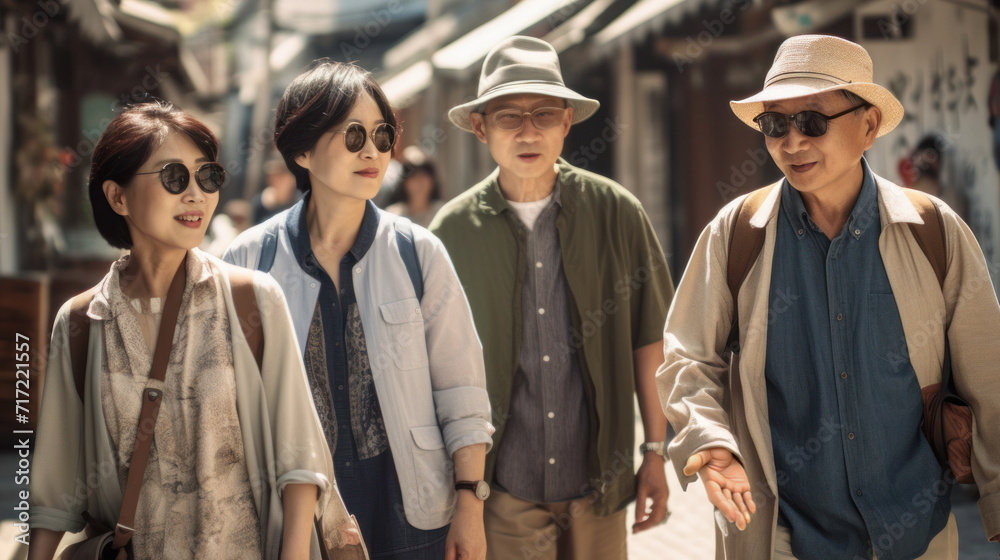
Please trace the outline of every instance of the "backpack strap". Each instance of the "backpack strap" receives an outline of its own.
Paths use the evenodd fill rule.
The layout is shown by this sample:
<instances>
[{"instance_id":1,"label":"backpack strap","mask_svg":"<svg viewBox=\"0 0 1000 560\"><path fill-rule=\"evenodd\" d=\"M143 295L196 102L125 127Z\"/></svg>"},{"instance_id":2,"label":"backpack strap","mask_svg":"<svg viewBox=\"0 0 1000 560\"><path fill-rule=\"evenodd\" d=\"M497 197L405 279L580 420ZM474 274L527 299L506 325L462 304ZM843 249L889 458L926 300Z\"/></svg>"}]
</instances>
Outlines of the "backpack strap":
<instances>
[{"instance_id":1,"label":"backpack strap","mask_svg":"<svg viewBox=\"0 0 1000 560\"><path fill-rule=\"evenodd\" d=\"M939 285L943 291L945 277L947 272L947 259L945 245L945 232L940 210L925 193L909 188L902 188L904 192L918 212L924 223L920 224L908 224L918 244L931 265L938 280Z\"/></svg>"},{"instance_id":2,"label":"backpack strap","mask_svg":"<svg viewBox=\"0 0 1000 560\"><path fill-rule=\"evenodd\" d=\"M400 255L405 265L416 295L418 300L422 300L423 291L421 266L416 251L411 222L405 220L396 221L396 237Z\"/></svg>"},{"instance_id":3,"label":"backpack strap","mask_svg":"<svg viewBox=\"0 0 1000 560\"><path fill-rule=\"evenodd\" d=\"M268 221L261 243L260 251L256 268L258 270L266 273L270 271L274 263L278 241L279 220L273 219Z\"/></svg>"},{"instance_id":4,"label":"backpack strap","mask_svg":"<svg viewBox=\"0 0 1000 560\"><path fill-rule=\"evenodd\" d=\"M85 292L74 297L70 305L69 324L69 330L71 367L77 392L82 402L83 400L90 330L91 323L87 315L87 311L94 296L97 292L97 285Z\"/></svg>"},{"instance_id":5,"label":"backpack strap","mask_svg":"<svg viewBox=\"0 0 1000 560\"><path fill-rule=\"evenodd\" d=\"M730 231L728 263L727 264L727 281L733 300L733 323L727 343L727 348L738 354L739 338L738 295L742 284L759 256L764 244L766 232L765 228L753 228L749 222L761 207L773 188L780 188L774 185L755 190L742 199L735 214Z\"/></svg>"},{"instance_id":6,"label":"backpack strap","mask_svg":"<svg viewBox=\"0 0 1000 560\"><path fill-rule=\"evenodd\" d=\"M261 319L253 285L253 271L230 265L228 271L232 292L234 305L239 319L241 329L255 358L258 368L262 373L262 365L264 345L264 339Z\"/></svg>"}]
</instances>

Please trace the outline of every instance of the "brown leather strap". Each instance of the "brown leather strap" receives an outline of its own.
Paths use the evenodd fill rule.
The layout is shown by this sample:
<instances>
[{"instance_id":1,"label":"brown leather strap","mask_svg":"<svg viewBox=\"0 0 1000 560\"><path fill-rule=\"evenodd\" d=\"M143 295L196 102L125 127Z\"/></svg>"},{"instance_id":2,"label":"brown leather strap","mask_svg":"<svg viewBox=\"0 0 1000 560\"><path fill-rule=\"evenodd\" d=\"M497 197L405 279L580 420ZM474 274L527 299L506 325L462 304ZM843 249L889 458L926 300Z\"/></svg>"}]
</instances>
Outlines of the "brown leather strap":
<instances>
[{"instance_id":1,"label":"brown leather strap","mask_svg":"<svg viewBox=\"0 0 1000 560\"><path fill-rule=\"evenodd\" d=\"M87 311L98 288L96 286L75 297L71 302L69 318L69 336L71 367L77 392L82 403L86 376L86 363L87 359L90 329L90 321L87 315Z\"/></svg>"},{"instance_id":2,"label":"brown leather strap","mask_svg":"<svg viewBox=\"0 0 1000 560\"><path fill-rule=\"evenodd\" d=\"M773 188L780 188L780 183L752 191L742 200L734 217L730 233L727 269L727 281L733 300L733 323L727 345L734 351L739 341L738 294L743 282L755 263L764 245L766 229L752 227L750 221L759 210Z\"/></svg>"},{"instance_id":3,"label":"brown leather strap","mask_svg":"<svg viewBox=\"0 0 1000 560\"><path fill-rule=\"evenodd\" d=\"M253 286L253 271L233 266L229 266L228 270L232 291L234 304L239 320L241 329L256 360L259 369L262 373L262 366L264 342L262 323Z\"/></svg>"},{"instance_id":4,"label":"brown leather strap","mask_svg":"<svg viewBox=\"0 0 1000 560\"><path fill-rule=\"evenodd\" d=\"M904 188L903 190L923 220L923 224L909 224L918 244L930 263L943 290L947 269L947 259L945 245L945 233L939 209L927 195L914 189Z\"/></svg>"},{"instance_id":5,"label":"brown leather strap","mask_svg":"<svg viewBox=\"0 0 1000 560\"><path fill-rule=\"evenodd\" d=\"M112 543L113 549L121 549L127 545L134 532L134 522L142 483L147 464L158 413L163 394L162 388L167 367L182 296L186 280L186 263L187 255L185 255L170 285L164 304L161 322L153 355L152 365L147 386L143 392L143 401L122 504Z\"/></svg>"}]
</instances>

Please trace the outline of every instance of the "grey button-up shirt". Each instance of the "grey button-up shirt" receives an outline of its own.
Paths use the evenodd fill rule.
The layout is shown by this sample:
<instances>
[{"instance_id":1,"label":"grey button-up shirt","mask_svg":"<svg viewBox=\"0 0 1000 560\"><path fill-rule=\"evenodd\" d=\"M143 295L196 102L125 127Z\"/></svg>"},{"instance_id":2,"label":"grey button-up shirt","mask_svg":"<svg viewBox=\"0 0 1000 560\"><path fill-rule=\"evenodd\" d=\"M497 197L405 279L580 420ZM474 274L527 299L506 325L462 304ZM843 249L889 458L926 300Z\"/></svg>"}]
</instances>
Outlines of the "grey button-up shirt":
<instances>
[{"instance_id":1,"label":"grey button-up shirt","mask_svg":"<svg viewBox=\"0 0 1000 560\"><path fill-rule=\"evenodd\" d=\"M556 224L561 207L560 186L557 180L551 200L529 231L514 212L508 212L507 217L518 241L525 265L521 300L523 321L521 349L511 395L510 414L497 459L497 483L515 496L535 502L555 502L576 498L589 492L588 471L589 413L584 390L582 366L571 336L570 304Z\"/></svg>"}]
</instances>

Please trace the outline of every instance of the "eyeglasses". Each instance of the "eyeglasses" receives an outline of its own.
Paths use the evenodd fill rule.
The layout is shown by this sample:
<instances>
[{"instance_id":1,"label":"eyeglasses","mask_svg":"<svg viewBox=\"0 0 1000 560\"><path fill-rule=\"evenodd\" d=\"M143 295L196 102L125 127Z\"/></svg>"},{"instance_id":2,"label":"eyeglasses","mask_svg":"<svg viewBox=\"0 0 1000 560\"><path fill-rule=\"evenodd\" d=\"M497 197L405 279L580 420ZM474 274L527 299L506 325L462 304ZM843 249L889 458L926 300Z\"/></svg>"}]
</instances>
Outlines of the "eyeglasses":
<instances>
[{"instance_id":1,"label":"eyeglasses","mask_svg":"<svg viewBox=\"0 0 1000 560\"><path fill-rule=\"evenodd\" d=\"M561 123L565 108L543 107L530 112L524 112L514 109L503 110L493 113L492 118L496 127L503 130L519 130L523 125L525 116L528 116L536 129L542 130L551 128Z\"/></svg>"},{"instance_id":2,"label":"eyeglasses","mask_svg":"<svg viewBox=\"0 0 1000 560\"><path fill-rule=\"evenodd\" d=\"M870 107L871 103L864 103L834 115L829 116L813 111L805 111L792 115L775 112L763 112L752 120L758 125L761 132L766 136L773 138L782 138L787 135L793 122L800 132L806 136L813 137L819 137L827 133L829 121L851 113L856 110L865 107Z\"/></svg>"},{"instance_id":3,"label":"eyeglasses","mask_svg":"<svg viewBox=\"0 0 1000 560\"><path fill-rule=\"evenodd\" d=\"M162 186L170 193L177 195L186 191L189 184L191 174L188 169L183 163L171 162L166 164L158 171L139 173L134 175L159 174ZM210 162L204 164L197 169L194 174L196 182L203 192L210 194L217 192L224 186L226 173L222 165L216 162Z\"/></svg>"},{"instance_id":4,"label":"eyeglasses","mask_svg":"<svg viewBox=\"0 0 1000 560\"><path fill-rule=\"evenodd\" d=\"M360 152L364 147L369 136L367 129L359 123L352 123L346 129L333 132L345 134L345 145L348 151L354 153ZM387 123L383 123L376 126L371 133L371 139L376 149L380 152L385 153L390 151L394 145L396 140L396 131L394 127Z\"/></svg>"}]
</instances>

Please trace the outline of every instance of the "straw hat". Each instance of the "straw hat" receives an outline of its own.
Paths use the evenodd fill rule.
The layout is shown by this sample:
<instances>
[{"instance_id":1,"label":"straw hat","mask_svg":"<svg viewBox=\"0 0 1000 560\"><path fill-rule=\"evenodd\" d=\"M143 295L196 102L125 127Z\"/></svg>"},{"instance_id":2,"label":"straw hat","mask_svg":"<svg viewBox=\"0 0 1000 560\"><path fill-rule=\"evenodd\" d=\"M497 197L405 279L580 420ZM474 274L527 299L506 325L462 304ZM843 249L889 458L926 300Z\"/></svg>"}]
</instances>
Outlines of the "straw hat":
<instances>
[{"instance_id":1,"label":"straw hat","mask_svg":"<svg viewBox=\"0 0 1000 560\"><path fill-rule=\"evenodd\" d=\"M904 110L899 101L885 88L873 82L873 63L867 52L862 46L837 37L820 35L802 35L786 39L779 48L772 65L766 77L763 90L754 96L738 101L729 102L733 111L747 126L758 128L753 119L764 111L764 102L796 98L829 91L846 90L859 96L880 109L882 118L877 136L885 135L896 127L902 119Z\"/></svg>"},{"instance_id":2,"label":"straw hat","mask_svg":"<svg viewBox=\"0 0 1000 560\"><path fill-rule=\"evenodd\" d=\"M581 122L592 116L600 105L598 101L584 97L565 86L557 54L551 45L537 38L522 36L512 36L497 44L486 56L481 72L477 99L454 107L448 112L448 117L455 126L468 132L473 132L470 123L470 114L484 109L487 102L498 97L516 94L537 94L565 99L568 107L573 107L573 124Z\"/></svg>"}]
</instances>

